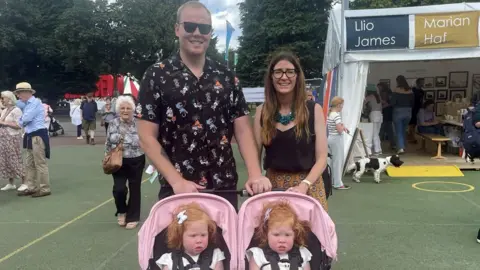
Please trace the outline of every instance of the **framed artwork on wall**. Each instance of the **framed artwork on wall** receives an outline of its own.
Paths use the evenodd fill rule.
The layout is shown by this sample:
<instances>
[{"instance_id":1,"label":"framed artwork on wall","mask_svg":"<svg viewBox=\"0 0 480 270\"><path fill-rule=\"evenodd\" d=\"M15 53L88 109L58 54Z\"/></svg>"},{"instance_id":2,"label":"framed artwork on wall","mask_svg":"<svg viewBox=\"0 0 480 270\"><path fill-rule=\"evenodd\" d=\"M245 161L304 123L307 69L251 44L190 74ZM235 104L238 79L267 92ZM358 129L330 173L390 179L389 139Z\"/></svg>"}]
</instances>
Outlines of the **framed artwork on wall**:
<instances>
[{"instance_id":1,"label":"framed artwork on wall","mask_svg":"<svg viewBox=\"0 0 480 270\"><path fill-rule=\"evenodd\" d=\"M439 100L445 100L446 102L448 95L448 91L447 89L443 89L441 90L437 90L437 95L436 99Z\"/></svg>"},{"instance_id":2,"label":"framed artwork on wall","mask_svg":"<svg viewBox=\"0 0 480 270\"><path fill-rule=\"evenodd\" d=\"M450 95L449 100L452 101L457 101L455 100L459 99L459 101L463 101L461 100L466 97L466 89L462 89L460 90L454 89L456 90L450 90L449 92Z\"/></svg>"},{"instance_id":3,"label":"framed artwork on wall","mask_svg":"<svg viewBox=\"0 0 480 270\"><path fill-rule=\"evenodd\" d=\"M435 77L435 87L446 87L447 85L447 76L439 76Z\"/></svg>"},{"instance_id":4,"label":"framed artwork on wall","mask_svg":"<svg viewBox=\"0 0 480 270\"><path fill-rule=\"evenodd\" d=\"M435 96L436 92L434 90L430 90L428 91L424 91L425 95L424 100L431 100L435 101Z\"/></svg>"},{"instance_id":5,"label":"framed artwork on wall","mask_svg":"<svg viewBox=\"0 0 480 270\"><path fill-rule=\"evenodd\" d=\"M472 77L472 96L473 98L473 94L478 93L476 92L480 91L480 74L473 74Z\"/></svg>"},{"instance_id":6,"label":"framed artwork on wall","mask_svg":"<svg viewBox=\"0 0 480 270\"><path fill-rule=\"evenodd\" d=\"M434 77L425 77L424 80L424 88L434 88L435 84Z\"/></svg>"},{"instance_id":7,"label":"framed artwork on wall","mask_svg":"<svg viewBox=\"0 0 480 270\"><path fill-rule=\"evenodd\" d=\"M457 71L455 72L450 72L449 75L449 88L467 88L468 86L468 71Z\"/></svg>"},{"instance_id":8,"label":"framed artwork on wall","mask_svg":"<svg viewBox=\"0 0 480 270\"><path fill-rule=\"evenodd\" d=\"M406 78L407 82L408 83L410 87L414 87L416 86L416 82L417 78Z\"/></svg>"},{"instance_id":9,"label":"framed artwork on wall","mask_svg":"<svg viewBox=\"0 0 480 270\"><path fill-rule=\"evenodd\" d=\"M445 102L443 101L439 101L435 103L435 115L439 117L440 116L444 116L445 114L445 109L444 111L445 106Z\"/></svg>"}]
</instances>

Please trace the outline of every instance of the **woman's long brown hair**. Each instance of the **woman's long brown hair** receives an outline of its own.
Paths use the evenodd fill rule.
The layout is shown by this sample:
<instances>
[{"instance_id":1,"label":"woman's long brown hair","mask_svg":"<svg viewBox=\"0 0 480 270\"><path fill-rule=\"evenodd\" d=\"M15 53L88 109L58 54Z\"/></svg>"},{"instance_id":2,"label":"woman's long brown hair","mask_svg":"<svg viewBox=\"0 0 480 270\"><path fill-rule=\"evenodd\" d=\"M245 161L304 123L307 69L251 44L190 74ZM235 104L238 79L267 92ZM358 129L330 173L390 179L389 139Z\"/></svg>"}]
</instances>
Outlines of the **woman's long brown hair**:
<instances>
[{"instance_id":1,"label":"woman's long brown hair","mask_svg":"<svg viewBox=\"0 0 480 270\"><path fill-rule=\"evenodd\" d=\"M292 63L297 74L296 79L296 83L294 89L294 95L292 109L295 114L295 119L296 123L295 130L296 138L300 139L304 134L308 137L310 133L308 125L308 121L309 113L306 104L305 77L298 59L293 53L286 51L282 51L275 54L270 61L264 81L265 89L265 100L262 111L262 141L265 145L269 145L271 141L276 134L276 127L275 116L279 108L279 104L273 82L273 70L276 64L281 61L284 60Z\"/></svg>"}]
</instances>

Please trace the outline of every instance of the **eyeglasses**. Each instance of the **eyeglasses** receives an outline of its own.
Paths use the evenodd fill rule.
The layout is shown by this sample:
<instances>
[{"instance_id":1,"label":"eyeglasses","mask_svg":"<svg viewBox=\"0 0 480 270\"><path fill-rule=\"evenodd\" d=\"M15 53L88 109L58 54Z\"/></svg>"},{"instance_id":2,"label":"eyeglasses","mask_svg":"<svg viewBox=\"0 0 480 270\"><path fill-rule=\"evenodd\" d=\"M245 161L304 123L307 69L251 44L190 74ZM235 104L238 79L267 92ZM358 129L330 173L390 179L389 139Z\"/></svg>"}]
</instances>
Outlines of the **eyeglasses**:
<instances>
[{"instance_id":1,"label":"eyeglasses","mask_svg":"<svg viewBox=\"0 0 480 270\"><path fill-rule=\"evenodd\" d=\"M275 69L274 71L273 69L273 74L274 78L279 79L283 77L283 73L284 74L288 77L286 78L292 78L297 75L296 70L294 69L289 69L283 70L279 69Z\"/></svg>"},{"instance_id":2,"label":"eyeglasses","mask_svg":"<svg viewBox=\"0 0 480 270\"><path fill-rule=\"evenodd\" d=\"M212 25L207 24L203 24L190 22L184 22L179 24L183 24L184 29L187 33L191 33L190 34L195 32L198 27L200 34L205 35L207 35L211 33L212 29Z\"/></svg>"}]
</instances>

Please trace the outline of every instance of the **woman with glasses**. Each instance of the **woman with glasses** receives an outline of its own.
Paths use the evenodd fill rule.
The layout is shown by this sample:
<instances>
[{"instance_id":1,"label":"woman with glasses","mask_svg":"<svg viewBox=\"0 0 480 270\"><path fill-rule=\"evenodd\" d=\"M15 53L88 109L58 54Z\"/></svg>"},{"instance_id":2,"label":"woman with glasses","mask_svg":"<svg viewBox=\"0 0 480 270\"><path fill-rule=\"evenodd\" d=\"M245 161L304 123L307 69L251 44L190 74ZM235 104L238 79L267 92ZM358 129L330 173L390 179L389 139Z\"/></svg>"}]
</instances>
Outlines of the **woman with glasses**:
<instances>
[{"instance_id":1,"label":"woman with glasses","mask_svg":"<svg viewBox=\"0 0 480 270\"><path fill-rule=\"evenodd\" d=\"M280 52L273 57L269 65L265 78L265 102L257 108L254 123L254 131L257 144L261 156L262 148L265 148L264 168L266 169L266 175L270 180L273 188L286 188L290 191L308 194L317 199L327 211L328 210L324 185L321 175L326 168L328 151L326 134L325 121L321 106L311 100L307 100L307 93L305 87L305 78L298 59L295 55L289 52Z\"/></svg>"},{"instance_id":2,"label":"woman with glasses","mask_svg":"<svg viewBox=\"0 0 480 270\"><path fill-rule=\"evenodd\" d=\"M116 148L119 143L123 140L123 155L122 166L117 172L113 173L113 178L114 182L113 189L113 196L115 201L117 221L120 226L124 226L128 229L133 229L137 227L140 217L141 195L141 179L145 165L145 156L140 147L140 143L134 114L135 104L133 98L129 96L121 96L117 98L115 111L120 115L109 123L107 134L105 155Z\"/></svg>"}]
</instances>

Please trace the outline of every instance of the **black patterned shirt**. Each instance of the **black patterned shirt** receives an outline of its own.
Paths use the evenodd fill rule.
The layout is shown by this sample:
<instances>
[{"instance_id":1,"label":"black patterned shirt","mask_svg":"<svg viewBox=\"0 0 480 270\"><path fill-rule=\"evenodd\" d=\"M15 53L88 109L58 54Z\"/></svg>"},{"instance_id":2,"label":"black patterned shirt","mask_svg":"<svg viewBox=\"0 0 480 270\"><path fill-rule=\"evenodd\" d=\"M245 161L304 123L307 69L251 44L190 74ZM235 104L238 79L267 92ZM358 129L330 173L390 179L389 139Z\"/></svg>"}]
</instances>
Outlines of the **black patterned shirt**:
<instances>
[{"instance_id":1,"label":"black patterned shirt","mask_svg":"<svg viewBox=\"0 0 480 270\"><path fill-rule=\"evenodd\" d=\"M139 103L136 110L142 119L159 124L159 141L174 166L185 179L193 181L208 188L227 189L235 189L238 178L235 162L231 145L231 139L234 134L233 125L235 119L250 114L242 90L236 86L234 74L224 66L212 60L207 57L202 74L199 80L182 61L179 54L149 67L145 73L140 84Z\"/></svg>"}]
</instances>

